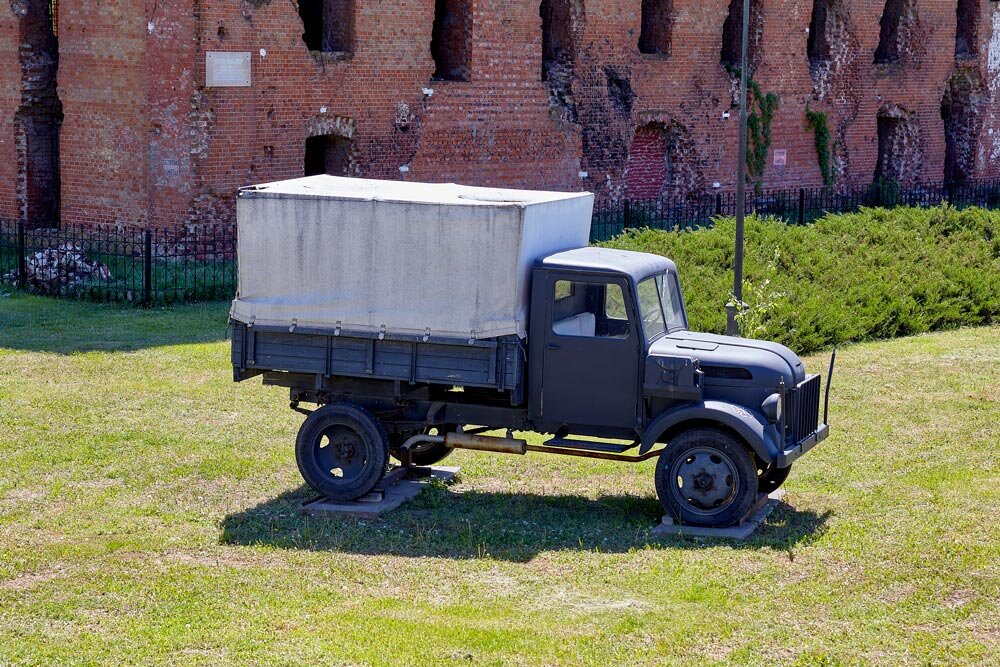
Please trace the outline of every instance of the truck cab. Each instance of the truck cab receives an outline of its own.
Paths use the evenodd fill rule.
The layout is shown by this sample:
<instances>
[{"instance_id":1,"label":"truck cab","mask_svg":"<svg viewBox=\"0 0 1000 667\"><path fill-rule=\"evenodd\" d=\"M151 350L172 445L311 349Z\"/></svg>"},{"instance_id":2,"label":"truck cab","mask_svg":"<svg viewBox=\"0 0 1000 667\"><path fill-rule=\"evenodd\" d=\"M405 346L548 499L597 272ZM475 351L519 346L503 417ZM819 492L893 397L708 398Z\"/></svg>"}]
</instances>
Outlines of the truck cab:
<instances>
[{"instance_id":1,"label":"truck cab","mask_svg":"<svg viewBox=\"0 0 1000 667\"><path fill-rule=\"evenodd\" d=\"M570 430L580 434L631 437L641 432L648 418L643 399L644 367L651 345L666 333L687 330L687 320L678 284L676 265L666 258L640 253L588 247L553 254L536 261L532 283L532 306L528 341L530 368L542 371L534 374L529 371L529 417L556 430Z\"/></svg>"},{"instance_id":2,"label":"truck cab","mask_svg":"<svg viewBox=\"0 0 1000 667\"><path fill-rule=\"evenodd\" d=\"M757 472L759 491L773 491L785 480L792 462L828 435L827 424L819 424L820 376L806 375L802 361L789 348L770 342L689 331L676 264L657 255L603 248L587 247L552 254L538 260L534 266L529 351L529 372L529 417L541 430L564 435L635 439L640 457L660 442L668 443L684 432L721 433L747 449ZM732 475L737 464L732 461L707 466L718 474ZM686 491L677 491L688 505L698 502ZM711 435L708 450L719 445ZM711 465L713 455L707 452L704 459ZM687 467L700 466L697 456ZM685 517L697 522L703 515ZM676 472L685 473L683 462Z\"/></svg>"}]
</instances>

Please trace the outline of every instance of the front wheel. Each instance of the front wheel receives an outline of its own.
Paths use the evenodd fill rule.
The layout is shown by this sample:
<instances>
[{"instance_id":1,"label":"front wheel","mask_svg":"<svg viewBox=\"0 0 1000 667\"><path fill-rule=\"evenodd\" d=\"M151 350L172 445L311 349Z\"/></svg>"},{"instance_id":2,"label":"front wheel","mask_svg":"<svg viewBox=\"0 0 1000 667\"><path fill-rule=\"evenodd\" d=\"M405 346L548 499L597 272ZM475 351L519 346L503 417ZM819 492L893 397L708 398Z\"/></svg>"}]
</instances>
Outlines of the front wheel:
<instances>
[{"instance_id":1,"label":"front wheel","mask_svg":"<svg viewBox=\"0 0 1000 667\"><path fill-rule=\"evenodd\" d=\"M710 428L700 428L682 432L672 439L660 455L656 468L656 488L658 496L667 513L683 524L711 527L721 527L734 524L748 513L757 495L757 470L750 452L742 443L728 433Z\"/></svg>"},{"instance_id":2,"label":"front wheel","mask_svg":"<svg viewBox=\"0 0 1000 667\"><path fill-rule=\"evenodd\" d=\"M296 443L296 459L300 473L309 486L327 499L343 501L355 500L369 494L384 476L388 459L387 435L375 417L366 410L356 405L341 403L323 406L309 414L299 431Z\"/></svg>"}]
</instances>

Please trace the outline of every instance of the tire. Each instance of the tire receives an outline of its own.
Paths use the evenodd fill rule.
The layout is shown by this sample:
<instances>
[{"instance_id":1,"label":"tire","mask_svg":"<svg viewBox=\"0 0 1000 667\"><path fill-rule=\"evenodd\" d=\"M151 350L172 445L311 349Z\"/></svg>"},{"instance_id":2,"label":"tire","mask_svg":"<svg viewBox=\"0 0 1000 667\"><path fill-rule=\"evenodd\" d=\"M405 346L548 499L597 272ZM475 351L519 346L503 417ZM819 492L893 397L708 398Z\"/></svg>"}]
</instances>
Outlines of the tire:
<instances>
[{"instance_id":1,"label":"tire","mask_svg":"<svg viewBox=\"0 0 1000 667\"><path fill-rule=\"evenodd\" d=\"M783 468L777 468L772 466L763 471L758 477L758 493L770 494L779 488L786 481L791 469L791 464L787 467Z\"/></svg>"},{"instance_id":2,"label":"tire","mask_svg":"<svg viewBox=\"0 0 1000 667\"><path fill-rule=\"evenodd\" d=\"M755 501L757 494L757 469L751 454L743 443L725 432L709 428L698 428L682 432L673 438L661 454L656 466L656 492L667 514L682 524L710 527L722 527L734 524L745 516Z\"/></svg>"},{"instance_id":3,"label":"tire","mask_svg":"<svg viewBox=\"0 0 1000 667\"><path fill-rule=\"evenodd\" d=\"M439 462L451 454L453 450L442 443L422 443L411 448L411 461L414 466L428 466ZM400 449L409 437L419 434L428 434L436 428L439 435L456 430L452 425L443 427L432 427L416 431L389 435L389 450L393 457L400 461Z\"/></svg>"},{"instance_id":4,"label":"tire","mask_svg":"<svg viewBox=\"0 0 1000 667\"><path fill-rule=\"evenodd\" d=\"M383 478L388 460L388 448L385 430L374 416L366 410L353 404L340 403L327 405L316 410L309 415L300 428L296 442L296 460L301 475L310 487L327 499L343 501L355 500L369 494Z\"/></svg>"}]
</instances>

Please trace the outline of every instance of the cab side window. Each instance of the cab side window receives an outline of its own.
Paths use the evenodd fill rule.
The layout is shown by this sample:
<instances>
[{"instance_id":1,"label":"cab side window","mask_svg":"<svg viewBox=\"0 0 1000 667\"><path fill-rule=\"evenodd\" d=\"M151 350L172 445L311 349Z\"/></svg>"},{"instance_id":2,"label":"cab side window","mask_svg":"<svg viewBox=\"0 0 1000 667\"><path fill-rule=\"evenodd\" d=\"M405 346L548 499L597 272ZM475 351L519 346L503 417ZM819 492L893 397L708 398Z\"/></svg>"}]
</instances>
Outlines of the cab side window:
<instances>
[{"instance_id":1,"label":"cab side window","mask_svg":"<svg viewBox=\"0 0 1000 667\"><path fill-rule=\"evenodd\" d=\"M620 285L616 283L600 283L559 280L555 282L553 298L553 316L552 329L555 334L562 336L601 338L627 338L630 331L624 294Z\"/></svg>"}]
</instances>

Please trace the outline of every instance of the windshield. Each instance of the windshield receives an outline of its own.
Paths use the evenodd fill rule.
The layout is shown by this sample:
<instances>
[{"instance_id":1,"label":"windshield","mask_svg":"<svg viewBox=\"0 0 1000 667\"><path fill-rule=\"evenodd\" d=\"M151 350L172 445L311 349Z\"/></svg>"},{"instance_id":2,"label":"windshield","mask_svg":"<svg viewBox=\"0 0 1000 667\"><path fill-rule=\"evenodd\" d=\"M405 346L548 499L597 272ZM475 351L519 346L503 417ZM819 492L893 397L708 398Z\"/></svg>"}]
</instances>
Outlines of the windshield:
<instances>
[{"instance_id":1,"label":"windshield","mask_svg":"<svg viewBox=\"0 0 1000 667\"><path fill-rule=\"evenodd\" d=\"M672 332L686 327L682 306L676 280L669 272L644 279L638 285L638 297L643 326L647 341L666 332Z\"/></svg>"}]
</instances>

